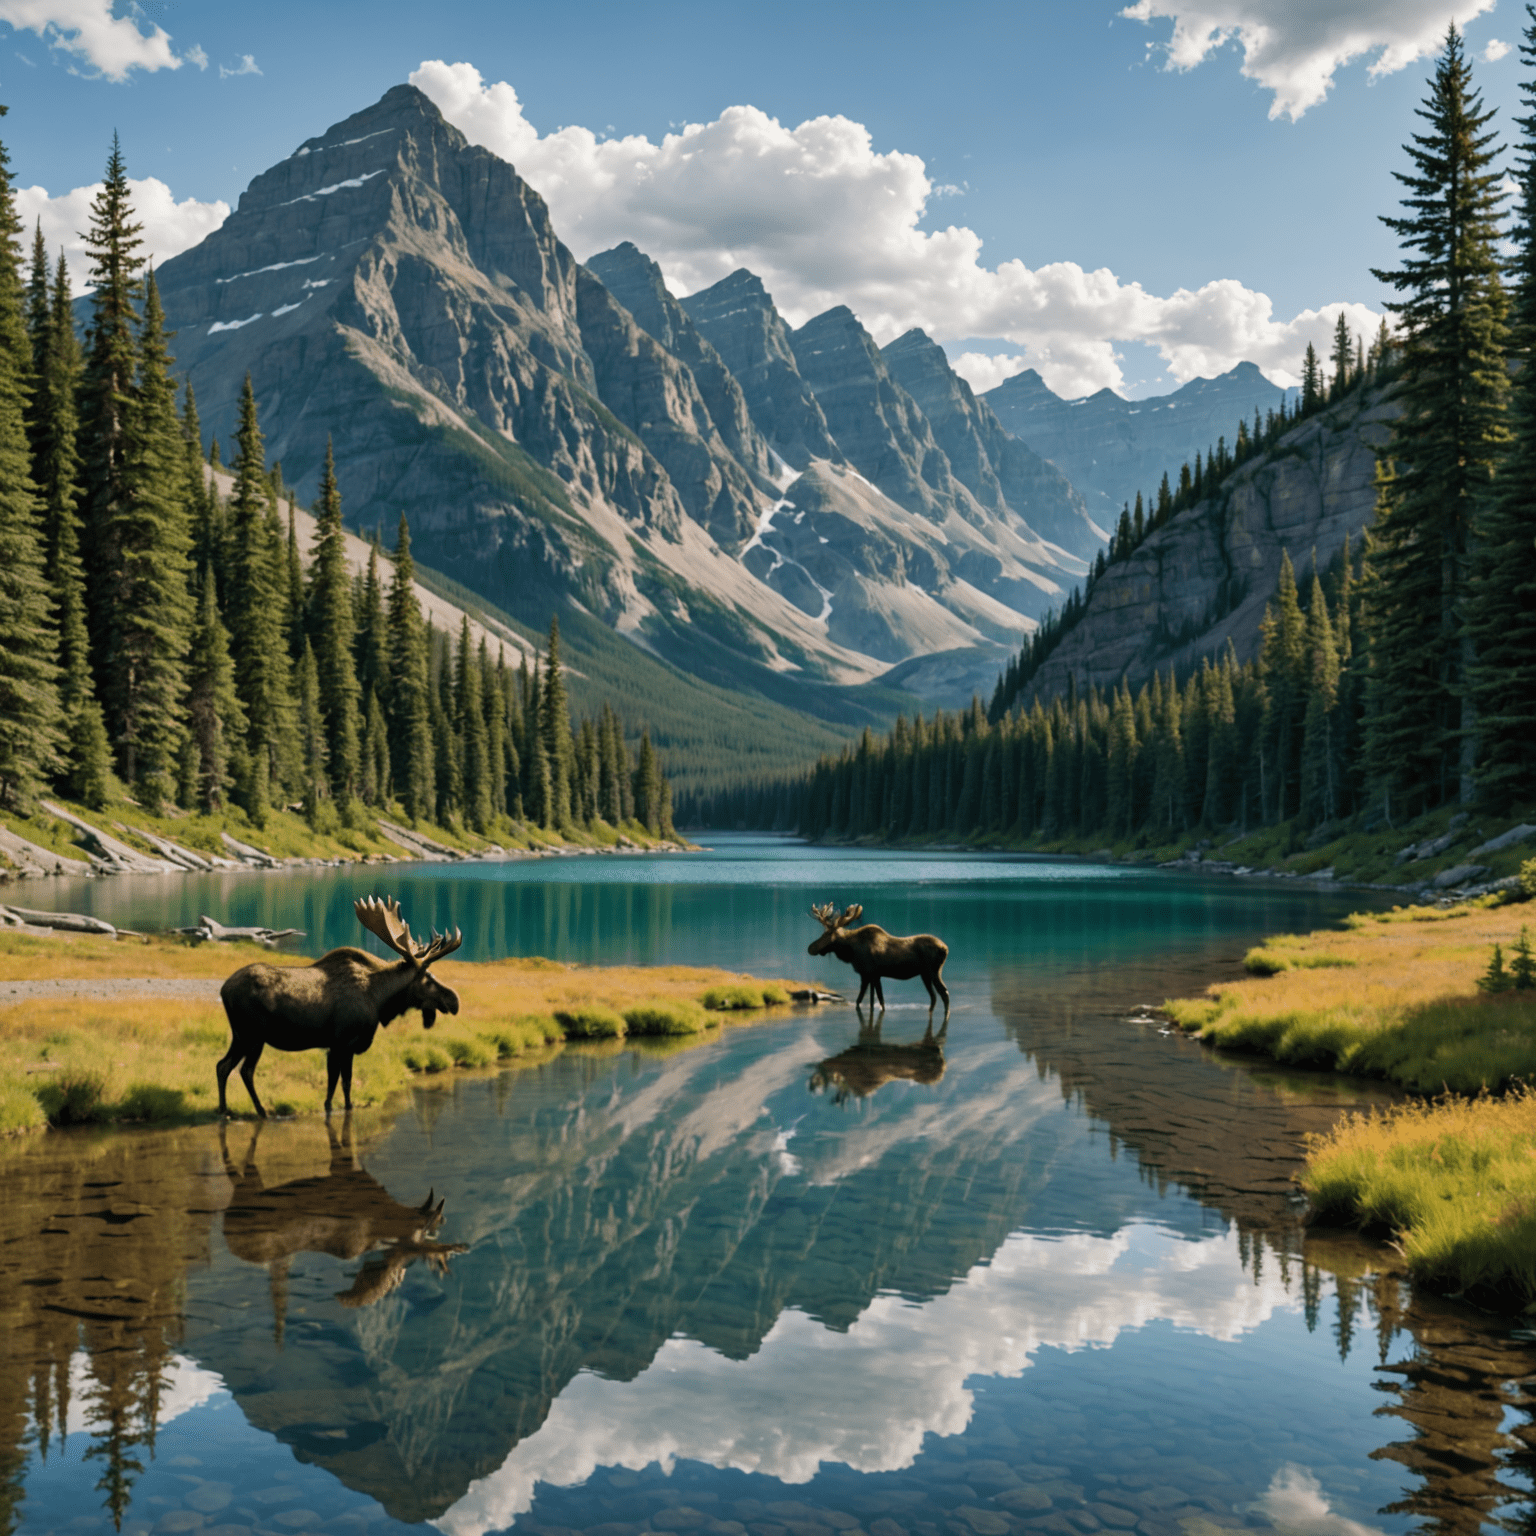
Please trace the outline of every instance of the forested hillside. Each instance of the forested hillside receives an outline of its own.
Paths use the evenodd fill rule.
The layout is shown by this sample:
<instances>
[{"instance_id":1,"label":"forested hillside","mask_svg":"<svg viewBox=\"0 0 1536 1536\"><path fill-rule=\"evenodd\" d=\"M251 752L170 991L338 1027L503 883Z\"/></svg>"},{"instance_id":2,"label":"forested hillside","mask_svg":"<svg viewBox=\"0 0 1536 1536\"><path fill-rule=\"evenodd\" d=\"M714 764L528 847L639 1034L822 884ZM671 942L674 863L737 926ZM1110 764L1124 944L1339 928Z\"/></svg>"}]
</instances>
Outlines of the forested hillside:
<instances>
[{"instance_id":1,"label":"forested hillside","mask_svg":"<svg viewBox=\"0 0 1536 1536\"><path fill-rule=\"evenodd\" d=\"M671 836L671 792L648 732L632 758L624 723L606 701L572 719L555 621L534 664L472 635L467 614L453 634L424 623L403 515L391 560L354 573L346 559L340 490L328 455L320 481L313 545L302 551L292 510L284 527L282 469L267 465L255 396L245 383L228 485L206 467L193 389L177 390L155 275L145 270L121 156L115 147L87 234L93 292L83 348L74 329L67 267L36 238L24 280L8 164L0 157L0 745L0 807L24 812L46 788L98 809L126 797L147 810L216 813L232 804L258 829L275 809L297 805L317 831L349 826L380 812L491 837L525 823L556 831L622 827Z\"/></svg>"},{"instance_id":2,"label":"forested hillside","mask_svg":"<svg viewBox=\"0 0 1536 1536\"><path fill-rule=\"evenodd\" d=\"M1326 838L1352 825L1399 825L1450 803L1504 812L1536 804L1536 294L1536 84L1527 87L1518 163L1519 206L1506 226L1499 216L1501 169L1461 41L1453 29L1422 111L1430 129L1409 145L1404 214L1387 220L1403 247L1400 268L1376 274L1398 292L1394 330L1365 347L1339 318L1330 378L1309 346L1297 422L1281 407L1236 431L1123 512L1112 544L1061 611L1049 617L1000 679L990 705L914 721L822 761L805 779L760 784L684 808L691 819L797 828L810 837L1048 839L1086 837L1120 845L1286 825L1294 838ZM1371 529L1320 568L1309 549L1286 551L1263 613L1257 657L1240 663L1232 644L1131 686L1122 660L1119 681L1078 683L1086 664L1052 673L1052 659L1087 633L1099 608L1121 614L1135 599L1123 581L1111 606L1094 600L1123 570L1220 499L1235 477L1253 479L1330 414L1339 420L1386 393ZM1519 252L1505 293L1498 246L1504 238ZM1169 640L1143 622L1142 652ZM1536 27L1523 52L1536 68Z\"/></svg>"}]
</instances>

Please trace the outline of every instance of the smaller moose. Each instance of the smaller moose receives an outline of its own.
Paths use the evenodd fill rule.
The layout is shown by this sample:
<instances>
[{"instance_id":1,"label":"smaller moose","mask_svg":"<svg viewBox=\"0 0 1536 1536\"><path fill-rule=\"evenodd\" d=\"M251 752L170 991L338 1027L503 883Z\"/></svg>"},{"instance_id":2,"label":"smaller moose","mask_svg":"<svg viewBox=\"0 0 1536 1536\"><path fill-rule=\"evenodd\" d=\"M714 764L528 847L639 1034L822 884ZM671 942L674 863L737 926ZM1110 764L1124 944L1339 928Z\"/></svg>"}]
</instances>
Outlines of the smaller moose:
<instances>
[{"instance_id":1,"label":"smaller moose","mask_svg":"<svg viewBox=\"0 0 1536 1536\"><path fill-rule=\"evenodd\" d=\"M862 914L862 905L850 905L839 915L834 902L811 908L811 914L823 924L824 933L807 947L809 955L832 955L855 968L862 982L855 1007L861 1005L867 991L872 991L872 1005L885 1009L881 979L904 980L920 978L928 991L931 1013L939 997L943 999L947 1019L951 996L940 975L948 954L947 944L933 935L894 937L874 923L852 928Z\"/></svg>"},{"instance_id":2,"label":"smaller moose","mask_svg":"<svg viewBox=\"0 0 1536 1536\"><path fill-rule=\"evenodd\" d=\"M281 967L259 962L240 969L227 979L220 991L233 1036L229 1050L216 1066L220 1115L227 1115L226 1083L237 1064L259 1118L267 1118L254 1083L255 1069L266 1045L282 1051L327 1050L328 1079L325 1109L329 1115L339 1080L347 1110L352 1108L350 1093L353 1057L369 1050L377 1030L410 1009L421 1009L424 1028L432 1029L438 1012L459 1013L459 996L428 973L431 964L461 946L462 934L435 934L426 944L413 940L396 901L368 897L353 904L359 922L401 957L392 963L353 946L334 949L307 967Z\"/></svg>"}]
</instances>

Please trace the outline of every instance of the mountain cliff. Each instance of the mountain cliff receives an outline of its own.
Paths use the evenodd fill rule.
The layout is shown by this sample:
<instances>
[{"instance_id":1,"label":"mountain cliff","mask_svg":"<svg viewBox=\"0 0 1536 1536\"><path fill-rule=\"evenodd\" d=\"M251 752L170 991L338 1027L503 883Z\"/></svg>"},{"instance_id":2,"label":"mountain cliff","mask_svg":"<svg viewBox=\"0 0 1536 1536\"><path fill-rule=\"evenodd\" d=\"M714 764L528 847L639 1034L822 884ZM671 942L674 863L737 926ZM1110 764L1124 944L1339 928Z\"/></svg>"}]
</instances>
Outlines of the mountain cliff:
<instances>
[{"instance_id":1,"label":"mountain cliff","mask_svg":"<svg viewBox=\"0 0 1536 1536\"><path fill-rule=\"evenodd\" d=\"M1055 395L1031 368L981 396L1005 429L1061 470L1087 498L1089 511L1100 526L1112 529L1122 507L1140 491L1154 496L1164 471L1174 480L1180 465L1206 453L1224 434L1230 448L1237 421L1277 409L1286 392L1266 379L1255 364L1244 362L1215 379L1195 379L1167 396L1129 402L1107 388L1077 401Z\"/></svg>"},{"instance_id":2,"label":"mountain cliff","mask_svg":"<svg viewBox=\"0 0 1536 1536\"><path fill-rule=\"evenodd\" d=\"M744 271L683 303L668 292L658 266L630 243L579 264L560 240L542 198L504 161L467 141L420 91L400 85L254 179L222 228L158 272L179 364L195 385L205 426L228 442L246 374L256 388L269 457L310 497L330 439L350 520L369 527L408 515L421 562L526 622L543 626L552 607L574 605L648 651L708 680L842 720L825 685L866 684L894 662L931 652L1008 648L1087 566L1039 533L1031 518L1072 529L1082 505L1064 479L999 430L930 344L919 371L963 467L954 471L927 418L849 310L833 310L792 335L758 280ZM815 514L815 550L791 534L784 513ZM838 475L853 463L864 481Z\"/></svg>"},{"instance_id":3,"label":"mountain cliff","mask_svg":"<svg viewBox=\"0 0 1536 1536\"><path fill-rule=\"evenodd\" d=\"M1374 515L1376 457L1399 410L1389 385L1354 390L1335 405L1310 417L1225 479L1216 492L1154 531L1127 558L1110 563L1094 586L1082 618L1063 638L1034 678L1027 693L1045 698L1069 688L1112 687L1125 675L1134 687L1156 670L1185 672L1232 641L1241 662L1257 655L1263 610L1275 593L1283 553L1288 551L1303 581L1313 560L1324 571L1349 537L1356 545Z\"/></svg>"}]
</instances>

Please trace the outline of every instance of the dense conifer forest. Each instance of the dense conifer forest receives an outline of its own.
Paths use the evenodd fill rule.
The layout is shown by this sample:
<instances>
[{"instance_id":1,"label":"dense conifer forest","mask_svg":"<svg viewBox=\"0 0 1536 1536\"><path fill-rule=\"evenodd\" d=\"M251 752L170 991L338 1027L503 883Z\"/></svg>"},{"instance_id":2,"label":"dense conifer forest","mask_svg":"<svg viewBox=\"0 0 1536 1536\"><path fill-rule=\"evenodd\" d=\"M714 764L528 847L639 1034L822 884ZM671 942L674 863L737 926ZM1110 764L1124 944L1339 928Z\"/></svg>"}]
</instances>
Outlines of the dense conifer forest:
<instances>
[{"instance_id":1,"label":"dense conifer forest","mask_svg":"<svg viewBox=\"0 0 1536 1536\"><path fill-rule=\"evenodd\" d=\"M672 837L671 792L648 732L635 733L606 702L590 718L571 718L556 619L534 668L473 643L467 616L457 634L435 632L420 612L405 516L389 559L355 576L345 558L341 491L328 458L317 503L314 547L301 550L280 466L267 464L254 393L247 378L224 496L217 443L206 453L191 385L179 390L154 274L143 259L122 153L115 141L86 235L91 292L83 341L76 330L68 269L35 232L27 266L7 155L0 146L0 808L24 814L45 791L100 809L126 797L156 813L240 811L258 829L276 807L299 808L315 830L334 831L381 813L492 838L527 824L558 833L620 827Z\"/></svg>"},{"instance_id":2,"label":"dense conifer forest","mask_svg":"<svg viewBox=\"0 0 1536 1536\"><path fill-rule=\"evenodd\" d=\"M1402 215L1383 220L1400 240L1401 267L1374 274L1399 295L1369 348L1339 316L1328 365L1308 346L1297 407L1247 424L1126 511L1084 585L1035 632L1000 678L989 706L907 722L820 762L802 779L747 784L679 806L685 824L793 829L813 838L1170 841L1195 831L1236 832L1286 824L1298 838L1360 825L1398 824L1452 802L1502 811L1536 804L1536 253L1536 80L1524 88L1513 217L1504 219L1501 156L1456 29L1451 30L1421 113L1427 127L1408 144ZM1403 410L1378 464L1376 522L1362 543L1327 570L1295 569L1287 553L1255 661L1240 665L1230 647L1187 676L1157 676L1144 686L1041 698L1031 685L1045 661L1082 618L1097 580L1152 532L1209 497L1238 466L1273 448L1295 423L1355 389L1390 384ZM1521 47L1526 65L1536 70L1536 24Z\"/></svg>"}]
</instances>

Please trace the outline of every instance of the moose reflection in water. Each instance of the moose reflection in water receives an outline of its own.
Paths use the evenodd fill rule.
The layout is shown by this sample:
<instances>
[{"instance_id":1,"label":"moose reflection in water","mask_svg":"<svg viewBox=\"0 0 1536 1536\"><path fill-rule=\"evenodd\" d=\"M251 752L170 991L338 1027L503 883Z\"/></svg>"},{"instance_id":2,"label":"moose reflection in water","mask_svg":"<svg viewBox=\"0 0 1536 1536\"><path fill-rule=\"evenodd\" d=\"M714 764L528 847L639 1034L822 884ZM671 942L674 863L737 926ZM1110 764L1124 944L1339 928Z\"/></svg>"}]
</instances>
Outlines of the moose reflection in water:
<instances>
[{"instance_id":1,"label":"moose reflection in water","mask_svg":"<svg viewBox=\"0 0 1536 1536\"><path fill-rule=\"evenodd\" d=\"M236 1065L260 1119L267 1114L255 1090L254 1071L267 1044L284 1051L327 1050L328 1079L324 1108L329 1115L338 1081L342 1084L345 1108L351 1110L352 1059L369 1050L377 1030L413 1007L421 1010L425 1029L432 1029L438 1012L459 1013L459 996L428 973L432 963L461 946L462 933L436 934L426 944L413 940L396 900L367 897L353 903L358 922L401 957L393 963L351 946L332 950L308 967L279 967L259 962L242 968L227 979L220 992L233 1037L228 1051L216 1066L220 1115L227 1115L226 1082Z\"/></svg>"},{"instance_id":2,"label":"moose reflection in water","mask_svg":"<svg viewBox=\"0 0 1536 1536\"><path fill-rule=\"evenodd\" d=\"M909 1081L928 1086L938 1084L945 1071L943 1046L947 1030L947 1017L936 1035L931 1025L920 1041L906 1044L884 1042L881 1037L881 1019L873 1015L866 1024L861 1011L858 1041L835 1056L825 1059L815 1067L807 1087L814 1093L828 1091L834 1103L841 1106L851 1098L862 1101L890 1081Z\"/></svg>"},{"instance_id":3,"label":"moose reflection in water","mask_svg":"<svg viewBox=\"0 0 1536 1536\"><path fill-rule=\"evenodd\" d=\"M942 969L948 957L948 945L929 933L897 938L874 923L853 927L862 915L863 905L851 905L838 914L835 902L811 908L811 915L823 924L824 933L807 947L813 957L830 954L853 967L862 980L855 1007L862 1003L866 992L872 992L872 1007L886 1008L881 978L896 980L922 979L929 996L931 1013L939 997L943 999L947 1020L951 996L942 979Z\"/></svg>"},{"instance_id":4,"label":"moose reflection in water","mask_svg":"<svg viewBox=\"0 0 1536 1536\"><path fill-rule=\"evenodd\" d=\"M340 1137L331 1121L326 1122L331 1157L327 1174L267 1187L254 1163L262 1125L255 1126L241 1166L231 1157L224 1126L220 1125L220 1145L225 1172L235 1187L222 1219L226 1247L240 1260L268 1267L272 1286L275 1337L281 1343L285 1318L288 1267L300 1252L324 1253L347 1261L370 1254L346 1291L335 1293L345 1307L358 1308L373 1305L399 1286L409 1265L421 1258L442 1275L451 1256L468 1251L466 1245L438 1243L434 1236L444 1220L445 1200L434 1201L432 1191L418 1207L399 1203L360 1164L353 1149L350 1115L344 1115Z\"/></svg>"}]
</instances>

